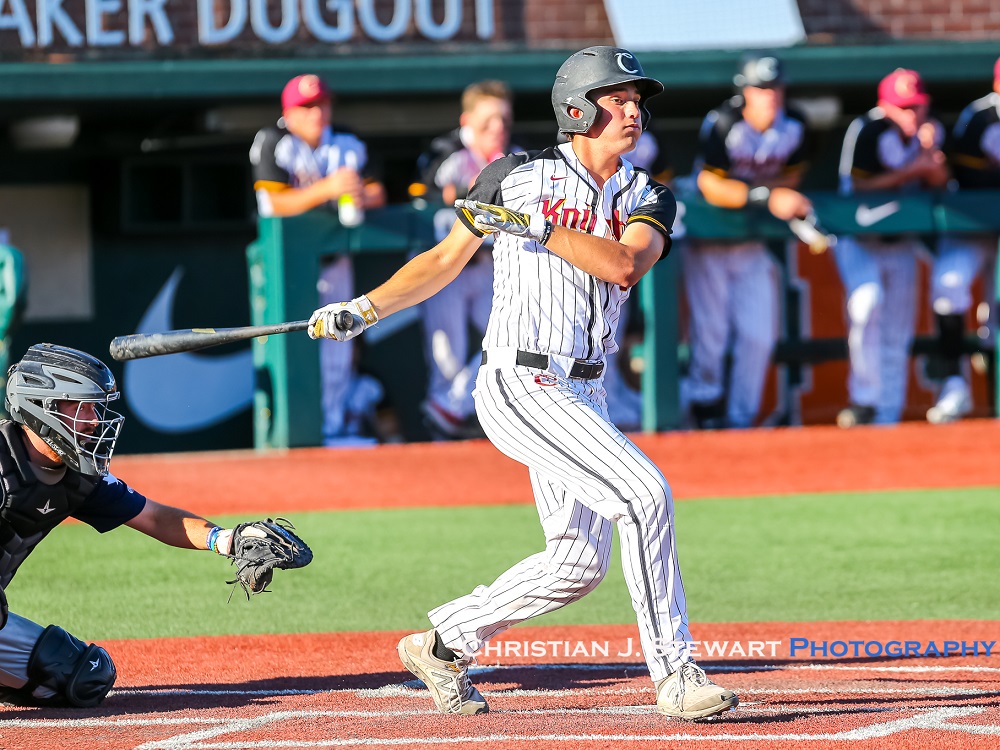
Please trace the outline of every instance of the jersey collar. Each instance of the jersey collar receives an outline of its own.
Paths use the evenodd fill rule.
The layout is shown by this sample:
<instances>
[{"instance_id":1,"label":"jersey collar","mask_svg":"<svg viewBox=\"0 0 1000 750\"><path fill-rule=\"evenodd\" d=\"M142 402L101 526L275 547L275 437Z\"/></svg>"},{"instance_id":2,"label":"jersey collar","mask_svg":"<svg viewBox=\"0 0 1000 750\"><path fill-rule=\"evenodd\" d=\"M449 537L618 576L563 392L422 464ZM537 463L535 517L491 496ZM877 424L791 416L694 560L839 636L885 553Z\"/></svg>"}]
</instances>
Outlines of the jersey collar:
<instances>
[{"instance_id":1,"label":"jersey collar","mask_svg":"<svg viewBox=\"0 0 1000 750\"><path fill-rule=\"evenodd\" d=\"M595 181L587 168L581 163L570 142L566 142L556 147L562 154L570 166L596 190L598 189ZM626 184L634 175L634 166L627 160L628 154L620 158L620 165L617 172L605 182L605 188L610 183L615 182L619 184Z\"/></svg>"}]
</instances>

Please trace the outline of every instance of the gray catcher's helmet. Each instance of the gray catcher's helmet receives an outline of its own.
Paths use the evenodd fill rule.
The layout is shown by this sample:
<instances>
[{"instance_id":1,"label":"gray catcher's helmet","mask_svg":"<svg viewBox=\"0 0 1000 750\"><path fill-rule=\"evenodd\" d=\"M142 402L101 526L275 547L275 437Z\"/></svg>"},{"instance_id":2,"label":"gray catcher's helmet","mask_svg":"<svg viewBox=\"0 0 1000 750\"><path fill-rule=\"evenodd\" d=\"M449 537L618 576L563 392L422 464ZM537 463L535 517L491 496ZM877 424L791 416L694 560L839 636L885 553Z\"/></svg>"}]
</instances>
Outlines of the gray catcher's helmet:
<instances>
[{"instance_id":1,"label":"gray catcher's helmet","mask_svg":"<svg viewBox=\"0 0 1000 750\"><path fill-rule=\"evenodd\" d=\"M108 408L108 404L119 397L114 377L106 365L95 357L78 350L50 344L37 344L30 347L21 361L10 367L6 388L6 407L13 421L25 425L45 441L72 469L91 476L103 476L108 473L109 464L124 417ZM89 417L81 412L84 403L92 403L97 417ZM59 411L57 402L76 402L76 407Z\"/></svg>"}]
</instances>

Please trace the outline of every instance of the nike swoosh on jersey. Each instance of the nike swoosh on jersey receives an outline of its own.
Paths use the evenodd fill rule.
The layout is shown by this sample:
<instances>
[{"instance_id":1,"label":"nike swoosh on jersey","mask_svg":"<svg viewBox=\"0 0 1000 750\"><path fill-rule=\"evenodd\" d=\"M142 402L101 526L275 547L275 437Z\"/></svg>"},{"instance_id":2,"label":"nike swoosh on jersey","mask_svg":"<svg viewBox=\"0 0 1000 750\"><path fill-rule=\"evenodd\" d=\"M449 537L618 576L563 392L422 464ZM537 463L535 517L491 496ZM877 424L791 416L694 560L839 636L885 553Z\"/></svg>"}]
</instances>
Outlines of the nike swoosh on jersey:
<instances>
[{"instance_id":1,"label":"nike swoosh on jersey","mask_svg":"<svg viewBox=\"0 0 1000 750\"><path fill-rule=\"evenodd\" d=\"M169 433L193 432L217 424L250 407L253 397L254 378L251 349L221 356L207 356L190 353L180 353L125 362L123 380L124 396L132 412L146 426L158 432ZM172 311L183 268L178 266L163 286L139 323L136 333L146 333L173 330Z\"/></svg>"},{"instance_id":2,"label":"nike swoosh on jersey","mask_svg":"<svg viewBox=\"0 0 1000 750\"><path fill-rule=\"evenodd\" d=\"M858 225L864 227L868 227L873 225L896 213L900 210L900 205L898 201L891 201L887 203L872 207L862 204L857 207L855 215L855 220Z\"/></svg>"},{"instance_id":3,"label":"nike swoosh on jersey","mask_svg":"<svg viewBox=\"0 0 1000 750\"><path fill-rule=\"evenodd\" d=\"M568 176L551 176L550 179L551 181L555 181L567 179Z\"/></svg>"}]
</instances>

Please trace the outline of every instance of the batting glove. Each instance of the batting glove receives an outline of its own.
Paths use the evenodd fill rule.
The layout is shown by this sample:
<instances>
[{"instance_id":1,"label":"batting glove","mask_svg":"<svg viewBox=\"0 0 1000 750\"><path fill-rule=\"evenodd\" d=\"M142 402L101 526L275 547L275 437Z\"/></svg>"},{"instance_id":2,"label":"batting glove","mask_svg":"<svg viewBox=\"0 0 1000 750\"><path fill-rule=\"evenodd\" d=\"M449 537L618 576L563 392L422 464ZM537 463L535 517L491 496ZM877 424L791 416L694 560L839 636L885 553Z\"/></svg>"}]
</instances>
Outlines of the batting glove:
<instances>
[{"instance_id":1,"label":"batting glove","mask_svg":"<svg viewBox=\"0 0 1000 750\"><path fill-rule=\"evenodd\" d=\"M553 224L540 214L529 214L513 211L503 207L470 200L460 200L455 202L456 211L462 213L481 231L487 234L499 231L527 239L533 240L544 246L553 232Z\"/></svg>"},{"instance_id":2,"label":"batting glove","mask_svg":"<svg viewBox=\"0 0 1000 750\"><path fill-rule=\"evenodd\" d=\"M328 338L343 342L351 339L359 335L370 326L378 322L378 316L372 304L366 296L363 295L348 302L333 303L317 310L310 317L307 332L311 339ZM347 319L343 312L349 313L351 317Z\"/></svg>"}]
</instances>

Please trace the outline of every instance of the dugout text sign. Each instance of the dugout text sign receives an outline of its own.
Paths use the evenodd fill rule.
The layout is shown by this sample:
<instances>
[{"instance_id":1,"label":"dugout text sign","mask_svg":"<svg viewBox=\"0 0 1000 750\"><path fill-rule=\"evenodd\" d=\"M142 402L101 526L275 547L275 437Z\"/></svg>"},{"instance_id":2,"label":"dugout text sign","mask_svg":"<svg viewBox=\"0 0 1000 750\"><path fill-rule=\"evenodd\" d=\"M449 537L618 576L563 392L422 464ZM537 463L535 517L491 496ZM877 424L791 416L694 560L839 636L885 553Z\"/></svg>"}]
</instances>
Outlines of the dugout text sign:
<instances>
[{"instance_id":1,"label":"dugout text sign","mask_svg":"<svg viewBox=\"0 0 1000 750\"><path fill-rule=\"evenodd\" d=\"M0 48L8 58L15 51L119 50L172 51L198 47L247 49L311 41L315 44L471 41L492 39L495 35L494 0L34 0L0 0Z\"/></svg>"}]
</instances>

